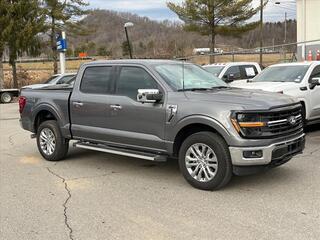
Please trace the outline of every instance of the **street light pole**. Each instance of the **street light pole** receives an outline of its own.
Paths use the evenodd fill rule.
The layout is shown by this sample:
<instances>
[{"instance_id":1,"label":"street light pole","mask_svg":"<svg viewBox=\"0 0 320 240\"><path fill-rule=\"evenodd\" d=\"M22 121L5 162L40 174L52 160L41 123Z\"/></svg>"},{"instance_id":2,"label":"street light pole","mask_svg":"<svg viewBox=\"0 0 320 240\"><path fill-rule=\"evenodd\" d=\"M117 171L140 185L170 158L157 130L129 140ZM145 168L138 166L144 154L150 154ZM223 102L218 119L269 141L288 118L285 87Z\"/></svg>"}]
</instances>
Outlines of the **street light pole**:
<instances>
[{"instance_id":1,"label":"street light pole","mask_svg":"<svg viewBox=\"0 0 320 240\"><path fill-rule=\"evenodd\" d=\"M125 28L125 32L128 46L130 58L132 59L133 58L131 46L129 39L128 32L127 28L130 27L132 27L134 24L130 22L126 22L128 23L125 23L124 28Z\"/></svg>"},{"instance_id":2,"label":"street light pole","mask_svg":"<svg viewBox=\"0 0 320 240\"><path fill-rule=\"evenodd\" d=\"M264 2L265 1L261 0L260 5L260 9L261 7L260 12L260 62L259 60L261 67L263 63L263 48L262 50L263 46L263 8Z\"/></svg>"}]
</instances>

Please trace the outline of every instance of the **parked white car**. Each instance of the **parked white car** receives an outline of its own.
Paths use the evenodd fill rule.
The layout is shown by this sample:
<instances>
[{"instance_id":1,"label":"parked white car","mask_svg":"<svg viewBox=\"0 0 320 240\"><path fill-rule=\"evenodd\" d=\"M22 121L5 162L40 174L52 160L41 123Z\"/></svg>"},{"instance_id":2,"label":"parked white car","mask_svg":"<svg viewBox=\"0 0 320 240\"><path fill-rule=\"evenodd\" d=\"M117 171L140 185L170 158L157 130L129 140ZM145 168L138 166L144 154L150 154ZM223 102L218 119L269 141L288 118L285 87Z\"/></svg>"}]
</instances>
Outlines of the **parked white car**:
<instances>
[{"instance_id":1,"label":"parked white car","mask_svg":"<svg viewBox=\"0 0 320 240\"><path fill-rule=\"evenodd\" d=\"M298 98L302 104L304 109L303 115L309 124L312 123L320 122L320 61L314 61L312 62L294 63L276 64L267 68L260 74L251 80L237 81L230 84L233 87L237 87L251 89L258 89L273 92L277 92L289 95Z\"/></svg>"},{"instance_id":2,"label":"parked white car","mask_svg":"<svg viewBox=\"0 0 320 240\"><path fill-rule=\"evenodd\" d=\"M213 74L217 77L223 80L228 83L239 80L244 80L251 79L261 72L261 69L258 63L254 62L232 62L228 63L222 63L207 65L203 66L204 69Z\"/></svg>"},{"instance_id":3,"label":"parked white car","mask_svg":"<svg viewBox=\"0 0 320 240\"><path fill-rule=\"evenodd\" d=\"M70 79L72 79L75 75L76 77L76 73L66 73L64 74L59 74L53 75L48 79L44 82L40 84L34 84L25 86L22 88L27 88L36 89L41 88L47 86L60 84L64 84L68 83Z\"/></svg>"}]
</instances>

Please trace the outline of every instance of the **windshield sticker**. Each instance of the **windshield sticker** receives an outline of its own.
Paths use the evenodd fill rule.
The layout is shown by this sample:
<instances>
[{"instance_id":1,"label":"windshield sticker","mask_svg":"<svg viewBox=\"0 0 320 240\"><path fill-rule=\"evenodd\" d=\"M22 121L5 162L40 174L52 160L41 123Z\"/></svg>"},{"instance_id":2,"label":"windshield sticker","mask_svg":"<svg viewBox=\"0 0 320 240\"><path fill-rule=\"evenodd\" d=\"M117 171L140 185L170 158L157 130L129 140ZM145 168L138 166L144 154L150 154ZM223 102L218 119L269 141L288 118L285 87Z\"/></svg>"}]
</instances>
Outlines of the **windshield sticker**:
<instances>
[{"instance_id":1,"label":"windshield sticker","mask_svg":"<svg viewBox=\"0 0 320 240\"><path fill-rule=\"evenodd\" d=\"M297 76L297 78L293 81L297 82L300 82L301 80L301 76Z\"/></svg>"}]
</instances>

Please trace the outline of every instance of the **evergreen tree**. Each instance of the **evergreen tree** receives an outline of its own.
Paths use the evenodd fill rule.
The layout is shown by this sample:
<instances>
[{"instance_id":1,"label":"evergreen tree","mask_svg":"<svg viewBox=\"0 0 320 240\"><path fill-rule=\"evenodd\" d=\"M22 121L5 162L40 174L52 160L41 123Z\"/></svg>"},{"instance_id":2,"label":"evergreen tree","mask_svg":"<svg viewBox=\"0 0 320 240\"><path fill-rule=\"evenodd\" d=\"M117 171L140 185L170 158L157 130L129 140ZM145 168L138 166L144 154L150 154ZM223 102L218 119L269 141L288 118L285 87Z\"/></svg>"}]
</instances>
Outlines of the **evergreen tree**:
<instances>
[{"instance_id":1,"label":"evergreen tree","mask_svg":"<svg viewBox=\"0 0 320 240\"><path fill-rule=\"evenodd\" d=\"M101 45L98 49L98 56L107 56L107 51L106 47L102 46Z\"/></svg>"},{"instance_id":2,"label":"evergreen tree","mask_svg":"<svg viewBox=\"0 0 320 240\"><path fill-rule=\"evenodd\" d=\"M18 56L25 52L33 56L39 54L40 44L40 40L37 34L44 30L44 17L41 13L41 9L39 7L39 2L36 0L3 0L2 2L6 8L6 14L5 12L7 18L5 31L3 32L4 38L9 49L9 62L12 67L13 81L13 87L16 88L18 87L17 73L16 64L16 60Z\"/></svg>"},{"instance_id":3,"label":"evergreen tree","mask_svg":"<svg viewBox=\"0 0 320 240\"><path fill-rule=\"evenodd\" d=\"M57 35L63 30L68 30L67 34L71 33L78 34L83 34L85 31L80 25L78 21L79 18L88 12L82 8L88 5L84 0L42 0L42 7L47 20L46 25L49 31L51 50L52 48L52 54L54 71L55 75L58 71L58 63L57 65L58 53L56 47L56 39Z\"/></svg>"},{"instance_id":4,"label":"evergreen tree","mask_svg":"<svg viewBox=\"0 0 320 240\"><path fill-rule=\"evenodd\" d=\"M167 3L168 7L179 16L179 18L185 22L185 29L189 31L195 31L205 35L211 36L211 51L214 52L216 43L215 42L216 35L237 35L253 29L258 25L258 22L246 23L246 20L250 19L254 15L260 10L260 7L256 8L252 7L252 0L186 0L182 3L178 4L171 2ZM214 55L209 59L214 63Z\"/></svg>"},{"instance_id":5,"label":"evergreen tree","mask_svg":"<svg viewBox=\"0 0 320 240\"><path fill-rule=\"evenodd\" d=\"M1 0L0 3L0 89L4 88L4 82L3 65L2 61L4 48L5 48L6 40L6 35L9 18L8 11L9 5L8 1L3 1Z\"/></svg>"}]
</instances>

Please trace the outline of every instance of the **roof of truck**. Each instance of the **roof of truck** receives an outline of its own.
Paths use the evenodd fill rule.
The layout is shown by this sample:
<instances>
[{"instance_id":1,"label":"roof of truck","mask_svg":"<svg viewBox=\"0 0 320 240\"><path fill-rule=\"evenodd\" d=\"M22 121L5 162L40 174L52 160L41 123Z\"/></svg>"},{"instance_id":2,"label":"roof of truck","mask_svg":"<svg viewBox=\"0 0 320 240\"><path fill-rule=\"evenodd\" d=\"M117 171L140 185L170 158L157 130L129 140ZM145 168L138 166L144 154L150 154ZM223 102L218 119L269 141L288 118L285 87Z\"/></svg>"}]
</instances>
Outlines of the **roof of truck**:
<instances>
[{"instance_id":1,"label":"roof of truck","mask_svg":"<svg viewBox=\"0 0 320 240\"><path fill-rule=\"evenodd\" d=\"M320 64L320 61L305 61L303 62L296 62L286 63L282 63L271 65L269 67L290 66L307 66L316 65Z\"/></svg>"},{"instance_id":2,"label":"roof of truck","mask_svg":"<svg viewBox=\"0 0 320 240\"><path fill-rule=\"evenodd\" d=\"M84 65L88 65L103 64L139 64L146 65L164 63L171 64L178 63L182 63L182 61L175 60L157 59L122 59L118 60L99 60L86 63L84 63Z\"/></svg>"},{"instance_id":3,"label":"roof of truck","mask_svg":"<svg viewBox=\"0 0 320 240\"><path fill-rule=\"evenodd\" d=\"M227 62L223 63L218 63L206 65L202 66L205 68L206 67L221 66L222 67L227 66L231 66L246 65L258 65L258 63L254 62Z\"/></svg>"}]
</instances>

